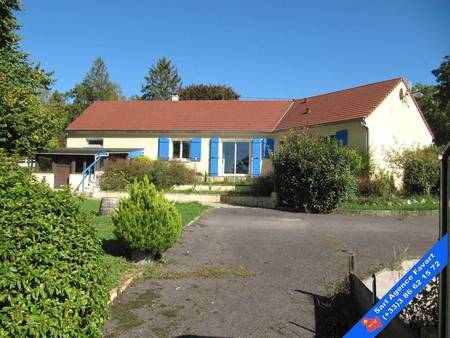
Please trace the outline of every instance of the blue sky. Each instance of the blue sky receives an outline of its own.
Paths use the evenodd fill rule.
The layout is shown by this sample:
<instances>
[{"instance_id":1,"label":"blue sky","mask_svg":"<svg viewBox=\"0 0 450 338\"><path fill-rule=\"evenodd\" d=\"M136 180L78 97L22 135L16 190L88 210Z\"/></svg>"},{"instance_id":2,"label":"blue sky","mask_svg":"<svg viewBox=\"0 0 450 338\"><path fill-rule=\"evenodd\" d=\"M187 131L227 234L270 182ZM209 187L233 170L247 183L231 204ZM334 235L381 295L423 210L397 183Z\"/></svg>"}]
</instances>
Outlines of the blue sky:
<instances>
[{"instance_id":1,"label":"blue sky","mask_svg":"<svg viewBox=\"0 0 450 338\"><path fill-rule=\"evenodd\" d=\"M283 1L193 0L189 1L103 0L23 0L24 11L18 14L21 30L23 49L31 54L31 60L41 62L45 69L54 71L55 88L62 91L68 90L81 81L96 57L102 56L107 64L112 80L119 83L125 96L138 94L148 68L163 56L170 58L177 67L184 84L199 83L218 83L232 86L244 97L267 98L287 98L307 96L400 76L404 76L412 82L433 83L434 78L430 71L438 66L446 54L450 54L450 1L446 0L370 0L312 1L290 0Z\"/></svg>"}]
</instances>

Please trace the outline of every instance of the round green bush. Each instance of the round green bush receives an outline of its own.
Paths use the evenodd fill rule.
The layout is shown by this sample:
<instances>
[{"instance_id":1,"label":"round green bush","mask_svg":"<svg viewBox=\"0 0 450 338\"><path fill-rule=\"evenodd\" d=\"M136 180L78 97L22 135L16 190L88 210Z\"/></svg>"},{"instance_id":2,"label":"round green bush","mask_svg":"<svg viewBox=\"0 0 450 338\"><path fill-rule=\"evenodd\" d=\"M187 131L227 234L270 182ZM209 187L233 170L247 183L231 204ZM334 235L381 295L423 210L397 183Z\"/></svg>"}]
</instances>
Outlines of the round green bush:
<instances>
[{"instance_id":1,"label":"round green bush","mask_svg":"<svg viewBox=\"0 0 450 338\"><path fill-rule=\"evenodd\" d=\"M0 331L0 337L101 337L103 325L108 316L108 291L105 286L104 269L98 260L101 254L101 245L87 215L82 212L79 201L71 196L69 191L54 192L43 183L38 182L29 174L21 170L11 161L0 155Z\"/></svg>"},{"instance_id":2,"label":"round green bush","mask_svg":"<svg viewBox=\"0 0 450 338\"><path fill-rule=\"evenodd\" d=\"M336 142L327 138L311 134L307 131L297 132L291 131L287 137L283 140L273 158L275 185L280 206L291 208L300 211L307 211L315 213L328 213L334 210L337 206L354 192L356 185L356 175L359 171L362 161L361 157L356 150L338 146Z\"/></svg>"},{"instance_id":3,"label":"round green bush","mask_svg":"<svg viewBox=\"0 0 450 338\"><path fill-rule=\"evenodd\" d=\"M119 203L118 208L113 214L112 218L114 226L114 233L118 239L123 241L128 245L130 249L148 252L154 255L161 254L176 243L182 231L181 216L173 204L166 200L162 194L156 190L154 184L150 182L146 175L141 181L136 181L130 186L129 191L130 196L124 199Z\"/></svg>"}]
</instances>

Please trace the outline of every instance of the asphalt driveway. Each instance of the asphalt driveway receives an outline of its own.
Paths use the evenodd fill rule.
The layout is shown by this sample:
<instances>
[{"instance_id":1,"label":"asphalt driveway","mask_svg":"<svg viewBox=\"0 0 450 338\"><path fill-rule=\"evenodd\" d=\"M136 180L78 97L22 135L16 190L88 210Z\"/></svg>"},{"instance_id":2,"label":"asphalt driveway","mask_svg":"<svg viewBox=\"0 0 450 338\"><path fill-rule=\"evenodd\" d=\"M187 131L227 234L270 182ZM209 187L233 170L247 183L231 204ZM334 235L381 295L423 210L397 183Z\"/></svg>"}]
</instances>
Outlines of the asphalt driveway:
<instances>
[{"instance_id":1,"label":"asphalt driveway","mask_svg":"<svg viewBox=\"0 0 450 338\"><path fill-rule=\"evenodd\" d=\"M422 256L438 237L438 216L394 217L371 217L363 216L298 214L272 210L248 208L216 208L186 229L178 244L166 253L168 262L164 267L167 279L146 279L129 288L112 306L112 317L105 327L105 336L110 337L273 337L314 337L317 330L313 298L309 294L325 295L331 292L348 271L348 256L351 251L356 255L356 270L359 275L366 275L380 264L392 262L405 254L411 257Z\"/></svg>"}]
</instances>

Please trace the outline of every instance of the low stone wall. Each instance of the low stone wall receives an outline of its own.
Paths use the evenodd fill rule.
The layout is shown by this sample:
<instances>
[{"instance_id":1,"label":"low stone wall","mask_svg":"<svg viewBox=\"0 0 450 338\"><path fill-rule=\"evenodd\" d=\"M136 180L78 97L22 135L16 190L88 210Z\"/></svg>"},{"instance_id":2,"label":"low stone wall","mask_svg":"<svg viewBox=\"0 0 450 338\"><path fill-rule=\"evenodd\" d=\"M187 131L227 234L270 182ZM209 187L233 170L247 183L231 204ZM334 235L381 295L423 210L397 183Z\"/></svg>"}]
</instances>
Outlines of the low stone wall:
<instances>
[{"instance_id":1,"label":"low stone wall","mask_svg":"<svg viewBox=\"0 0 450 338\"><path fill-rule=\"evenodd\" d=\"M276 200L272 195L271 197L267 196L235 195L221 195L220 200L221 202L233 205L246 206L250 207L271 208L276 208Z\"/></svg>"},{"instance_id":2,"label":"low stone wall","mask_svg":"<svg viewBox=\"0 0 450 338\"><path fill-rule=\"evenodd\" d=\"M164 195L169 201L178 202L194 202L196 201L202 203L216 203L220 202L221 196L218 194L198 194L192 193L194 194L182 193L164 193Z\"/></svg>"},{"instance_id":3,"label":"low stone wall","mask_svg":"<svg viewBox=\"0 0 450 338\"><path fill-rule=\"evenodd\" d=\"M171 193L164 193L165 198L170 201L177 202L194 202L196 201L202 203L216 203L220 202L220 194L199 194L191 193L193 194L183 193L175 193L169 192ZM123 191L94 191L92 198L98 199L105 198L121 198L128 197L128 193Z\"/></svg>"},{"instance_id":4,"label":"low stone wall","mask_svg":"<svg viewBox=\"0 0 450 338\"><path fill-rule=\"evenodd\" d=\"M172 187L171 189L175 191L183 191L190 190L202 192L205 191L220 192L237 191L242 192L246 192L250 191L252 187L249 185L211 185L199 184L197 185L177 185Z\"/></svg>"}]
</instances>

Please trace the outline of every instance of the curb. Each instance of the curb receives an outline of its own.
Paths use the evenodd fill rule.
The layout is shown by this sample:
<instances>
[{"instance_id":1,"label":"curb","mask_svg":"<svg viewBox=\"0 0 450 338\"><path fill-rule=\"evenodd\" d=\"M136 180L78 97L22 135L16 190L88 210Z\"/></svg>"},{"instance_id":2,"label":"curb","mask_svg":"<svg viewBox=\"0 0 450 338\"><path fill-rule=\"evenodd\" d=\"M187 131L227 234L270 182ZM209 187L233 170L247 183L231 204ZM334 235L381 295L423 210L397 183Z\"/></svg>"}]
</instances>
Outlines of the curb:
<instances>
[{"instance_id":1,"label":"curb","mask_svg":"<svg viewBox=\"0 0 450 338\"><path fill-rule=\"evenodd\" d=\"M113 288L110 292L110 298L108 304L109 305L110 304L121 294L129 287L132 282L138 279L143 277L144 272L143 269L138 269L134 270L136 271L131 272L123 277L120 281L118 286Z\"/></svg>"},{"instance_id":2,"label":"curb","mask_svg":"<svg viewBox=\"0 0 450 338\"><path fill-rule=\"evenodd\" d=\"M362 210L342 209L338 209L332 214L362 215L363 216L432 216L439 215L439 210L381 210Z\"/></svg>"}]
</instances>

